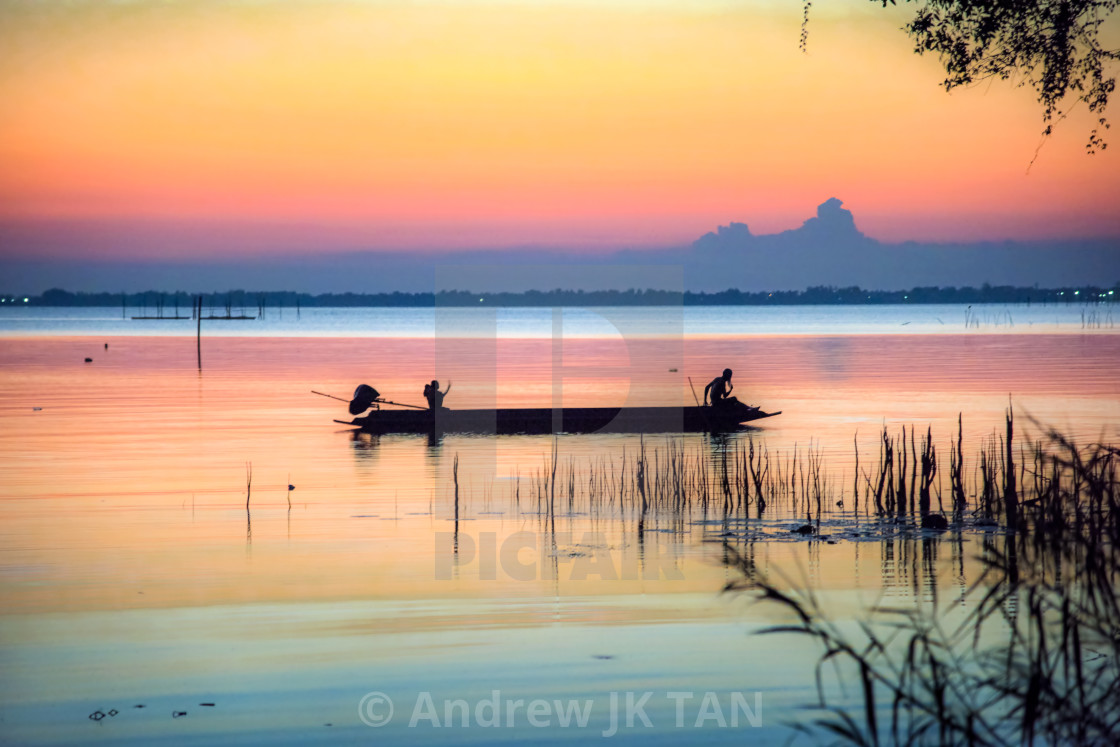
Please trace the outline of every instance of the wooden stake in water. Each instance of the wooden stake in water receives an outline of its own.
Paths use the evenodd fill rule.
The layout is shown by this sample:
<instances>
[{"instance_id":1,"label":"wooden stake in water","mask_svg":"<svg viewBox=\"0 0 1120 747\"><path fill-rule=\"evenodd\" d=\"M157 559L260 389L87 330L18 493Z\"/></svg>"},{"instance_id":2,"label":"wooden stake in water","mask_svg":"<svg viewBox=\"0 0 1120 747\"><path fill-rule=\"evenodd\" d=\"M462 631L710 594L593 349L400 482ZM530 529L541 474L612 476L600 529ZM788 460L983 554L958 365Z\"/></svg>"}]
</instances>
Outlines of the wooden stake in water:
<instances>
[{"instance_id":1,"label":"wooden stake in water","mask_svg":"<svg viewBox=\"0 0 1120 747\"><path fill-rule=\"evenodd\" d=\"M201 346L200 342L202 311L202 296L197 296L197 324L196 341L197 353L198 369L201 373Z\"/></svg>"},{"instance_id":2,"label":"wooden stake in water","mask_svg":"<svg viewBox=\"0 0 1120 747\"><path fill-rule=\"evenodd\" d=\"M251 479L252 471L251 460L246 465L247 494L246 501L247 527L247 545L251 543L251 516L250 509L251 487Z\"/></svg>"}]
</instances>

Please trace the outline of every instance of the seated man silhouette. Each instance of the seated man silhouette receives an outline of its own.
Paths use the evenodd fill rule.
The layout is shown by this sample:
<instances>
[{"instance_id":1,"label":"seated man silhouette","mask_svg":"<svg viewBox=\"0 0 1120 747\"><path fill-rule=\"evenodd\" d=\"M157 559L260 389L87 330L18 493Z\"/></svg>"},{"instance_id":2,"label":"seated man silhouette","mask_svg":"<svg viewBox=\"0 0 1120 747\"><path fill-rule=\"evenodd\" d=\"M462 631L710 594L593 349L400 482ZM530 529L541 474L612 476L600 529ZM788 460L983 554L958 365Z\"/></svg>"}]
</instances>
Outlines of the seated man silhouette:
<instances>
[{"instance_id":1,"label":"seated man silhouette","mask_svg":"<svg viewBox=\"0 0 1120 747\"><path fill-rule=\"evenodd\" d=\"M721 375L712 380L704 389L704 401L705 405L709 404L709 394L711 407L721 409L733 408L739 404L737 398L729 396L734 387L731 383L732 369L724 369Z\"/></svg>"}]
</instances>

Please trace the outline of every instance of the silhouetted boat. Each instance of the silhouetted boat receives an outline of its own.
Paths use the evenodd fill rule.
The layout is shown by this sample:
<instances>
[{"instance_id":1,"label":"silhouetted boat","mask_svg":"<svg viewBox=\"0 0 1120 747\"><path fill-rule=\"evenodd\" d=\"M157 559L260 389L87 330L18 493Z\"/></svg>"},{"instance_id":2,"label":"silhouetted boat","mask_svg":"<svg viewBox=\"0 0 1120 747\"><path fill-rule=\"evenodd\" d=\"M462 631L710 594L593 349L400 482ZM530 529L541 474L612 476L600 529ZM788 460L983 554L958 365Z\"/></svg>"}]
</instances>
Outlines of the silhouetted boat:
<instances>
[{"instance_id":1,"label":"silhouetted boat","mask_svg":"<svg viewBox=\"0 0 1120 747\"><path fill-rule=\"evenodd\" d=\"M740 403L726 408L689 406L683 407L638 407L616 408L608 407L540 408L415 410L378 409L350 421L334 420L340 424L352 426L373 433L398 433L455 432L485 434L513 434L582 433L603 431L630 433L722 432L738 430L742 424L780 414L776 412L770 413Z\"/></svg>"}]
</instances>

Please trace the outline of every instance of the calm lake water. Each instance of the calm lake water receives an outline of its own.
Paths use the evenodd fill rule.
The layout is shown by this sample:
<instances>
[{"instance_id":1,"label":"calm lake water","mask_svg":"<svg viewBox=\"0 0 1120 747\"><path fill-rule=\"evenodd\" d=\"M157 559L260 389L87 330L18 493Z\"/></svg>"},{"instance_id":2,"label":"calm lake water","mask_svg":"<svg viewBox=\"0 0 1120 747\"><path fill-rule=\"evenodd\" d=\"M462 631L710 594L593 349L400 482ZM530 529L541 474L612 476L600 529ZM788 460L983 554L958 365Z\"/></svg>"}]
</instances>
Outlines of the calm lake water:
<instances>
[{"instance_id":1,"label":"calm lake water","mask_svg":"<svg viewBox=\"0 0 1120 747\"><path fill-rule=\"evenodd\" d=\"M696 502L650 515L639 530L632 502L612 487L644 448L650 464L663 464L674 451L709 470L753 444L779 462L816 453L841 499L855 478L855 460L874 462L882 427L928 429L944 454L962 416L966 464L1013 406L1021 439L1052 425L1082 442L1120 442L1120 340L1108 306L1019 307L928 306L640 309L329 309L271 310L263 321L203 321L199 372L194 322L126 320L114 309L2 309L0 320L0 741L16 743L362 743L447 744L469 742L763 744L785 739L813 696L813 666L821 652L798 638L751 634L783 619L777 610L719 590L739 576L722 562L725 523L717 506ZM358 436L331 421L346 418L345 405L310 390L346 397L363 381L398 402L419 402L424 381L450 382L449 407L690 403L706 382L729 365L738 398L782 414L731 436L598 434L547 436ZM792 504L774 506L755 524L755 560L821 592L844 620L875 600L950 605L974 579L980 533L951 532L942 537L837 534L834 542L802 540L788 531L802 516ZM873 522L849 501L825 509L824 524L847 527ZM562 481L549 511L539 491L555 449Z\"/></svg>"}]
</instances>

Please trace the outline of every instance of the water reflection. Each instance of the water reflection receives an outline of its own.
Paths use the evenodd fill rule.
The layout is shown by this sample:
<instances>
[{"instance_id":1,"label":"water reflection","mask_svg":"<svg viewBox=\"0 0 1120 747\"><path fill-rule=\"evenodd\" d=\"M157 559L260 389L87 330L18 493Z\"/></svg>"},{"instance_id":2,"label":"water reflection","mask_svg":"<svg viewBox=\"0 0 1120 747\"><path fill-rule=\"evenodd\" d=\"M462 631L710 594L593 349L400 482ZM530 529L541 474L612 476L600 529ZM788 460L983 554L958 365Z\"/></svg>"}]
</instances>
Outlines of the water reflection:
<instances>
[{"instance_id":1,"label":"water reflection","mask_svg":"<svg viewBox=\"0 0 1120 747\"><path fill-rule=\"evenodd\" d=\"M5 697L48 705L35 716L75 713L74 702L101 701L103 681L126 682L129 693L183 693L182 672L196 673L191 686L270 694L278 681L304 681L337 699L340 681L359 695L376 686L369 673L416 690L417 673L442 682L450 666L496 679L525 669L572 672L567 692L592 683L623 690L647 679L651 651L679 689L756 686L742 671L747 659L791 689L806 687L786 663L802 650L744 635L744 615L761 626L776 621L716 594L735 577L726 561L738 550L760 567L802 574L840 606L872 601L954 600L979 579L978 557L1005 557L1016 578L1035 566L1011 536L955 510L946 457L932 486L932 508L944 496L949 530L922 529L920 434L907 433L907 467L887 481L900 499L880 515L873 495L882 426L931 425L939 455L948 454L963 409L965 444L976 444L1002 422L1008 398L1081 440L1114 440L1120 411L1114 379L1120 336L931 336L851 339L847 354L817 338L687 339L680 380L656 382L687 399L687 374L720 369L747 349L749 398L785 411L758 430L728 435L641 438L622 434L472 437L375 436L336 429L337 405L308 391L348 392L374 372L381 391L416 392L415 380L438 378L431 340L213 339L206 343L204 376L198 377L193 339L119 337L86 368L89 339L6 339L0 367L0 609ZM544 348L503 339L499 349L512 407L552 393L550 373L537 354ZM577 665L610 640L614 676ZM562 394L600 405L599 379L580 379ZM564 348L564 357L602 359L607 347L578 343ZM833 379L835 365L813 351L849 356L844 381ZM999 603L1011 620L1022 616L1013 594ZM354 702L347 696L333 711L354 721ZM52 734L54 744L88 738L88 732ZM651 387L638 395L664 405L664 392ZM248 657L253 665L230 675L229 661ZM27 713L4 702L6 724ZM75 678L75 670L107 672L103 678ZM975 455L966 450L965 477L975 471ZM253 464L251 498L246 487L246 462ZM295 719L285 700L275 709Z\"/></svg>"},{"instance_id":2,"label":"water reflection","mask_svg":"<svg viewBox=\"0 0 1120 747\"><path fill-rule=\"evenodd\" d=\"M459 555L464 522L479 522L467 532L468 544L516 542L527 521L539 537L540 561L550 563L549 579L558 579L560 559L580 558L587 549L570 550L571 537L587 535L587 546L609 546L617 553L611 573L599 574L598 582L615 582L616 593L627 593L636 578L668 582L688 580L675 571L698 575L697 563L712 555L695 549L719 545L723 554L732 549L765 568L772 556L777 560L800 559L808 582L821 588L861 588L868 585L883 597L938 602L940 589L953 582L961 589L971 582L969 546L990 534L992 529L958 522L950 532L923 528L916 505L877 516L865 500L862 513L796 492L811 484L805 475L812 462L779 476L781 483L770 483L770 502L766 508L743 482L747 477L741 451L729 447L723 436L700 440L701 451L692 451L672 441L655 448L638 439L636 451L615 453L609 461L580 462L553 451L530 476L513 476L499 487L489 486L480 511L477 497L461 487L466 478L456 458L453 469L454 492L450 509L454 527L454 567L460 571L477 563L473 551L464 558ZM629 579L617 570L624 566L637 568L637 576ZM486 570L477 568L474 580L485 580ZM872 556L865 551L872 546L879 548ZM666 567L665 556L676 559ZM948 551L950 564L941 562Z\"/></svg>"}]
</instances>

